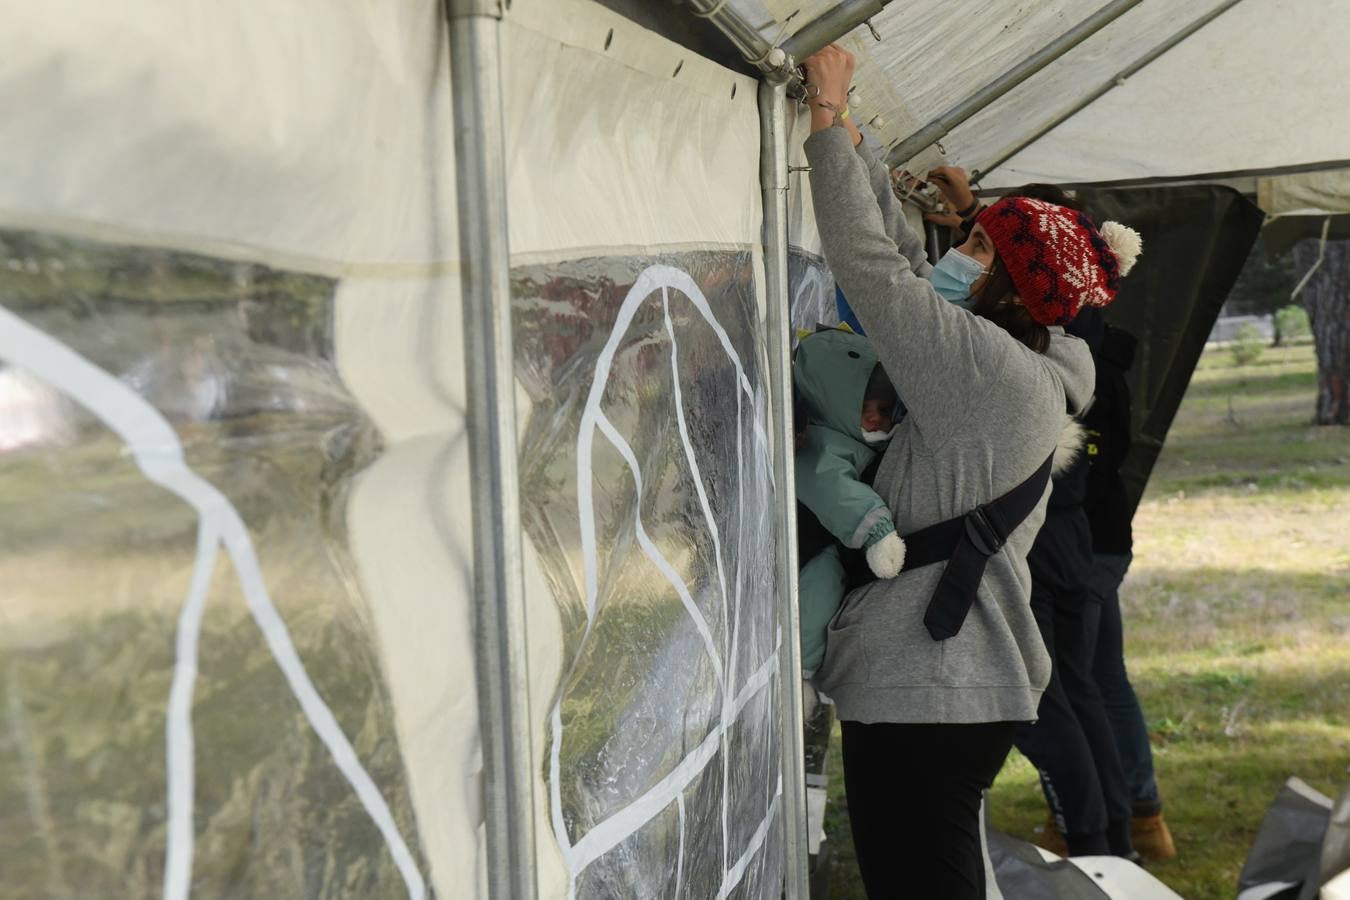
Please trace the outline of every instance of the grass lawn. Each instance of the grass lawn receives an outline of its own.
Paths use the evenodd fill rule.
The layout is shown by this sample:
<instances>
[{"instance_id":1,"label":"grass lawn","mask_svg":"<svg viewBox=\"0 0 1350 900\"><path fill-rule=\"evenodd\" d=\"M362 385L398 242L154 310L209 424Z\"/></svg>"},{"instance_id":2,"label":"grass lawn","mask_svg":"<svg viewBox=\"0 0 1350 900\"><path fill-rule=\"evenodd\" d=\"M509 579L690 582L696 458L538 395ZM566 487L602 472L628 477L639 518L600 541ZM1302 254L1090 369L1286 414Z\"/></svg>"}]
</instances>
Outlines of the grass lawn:
<instances>
[{"instance_id":1,"label":"grass lawn","mask_svg":"<svg viewBox=\"0 0 1350 900\"><path fill-rule=\"evenodd\" d=\"M1258 362L1238 368L1226 350L1207 351L1201 359L1135 520L1135 562L1121 590L1131 677L1151 727L1156 769L1180 857L1150 870L1187 900L1229 900L1262 816L1284 779L1295 774L1333 797L1350 781L1350 429L1311 427L1316 372L1311 348L1307 345L1267 350ZM1045 806L1033 768L1014 750L991 795L992 825L1033 840L1045 820ZM852 860L836 731L830 770L832 805L826 828L840 855L831 898L864 897Z\"/></svg>"}]
</instances>

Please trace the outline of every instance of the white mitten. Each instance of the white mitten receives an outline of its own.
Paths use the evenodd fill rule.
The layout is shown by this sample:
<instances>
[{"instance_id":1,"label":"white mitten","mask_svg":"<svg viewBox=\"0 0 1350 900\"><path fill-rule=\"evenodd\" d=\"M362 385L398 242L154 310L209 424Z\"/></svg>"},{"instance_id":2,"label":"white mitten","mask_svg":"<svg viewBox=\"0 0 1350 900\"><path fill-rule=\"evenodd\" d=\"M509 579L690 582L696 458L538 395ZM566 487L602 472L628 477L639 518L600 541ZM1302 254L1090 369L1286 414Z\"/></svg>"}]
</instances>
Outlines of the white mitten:
<instances>
[{"instance_id":1,"label":"white mitten","mask_svg":"<svg viewBox=\"0 0 1350 900\"><path fill-rule=\"evenodd\" d=\"M866 549L866 559L871 570L879 579L889 579L897 576L904 564L906 548L904 543L898 534L891 532Z\"/></svg>"}]
</instances>

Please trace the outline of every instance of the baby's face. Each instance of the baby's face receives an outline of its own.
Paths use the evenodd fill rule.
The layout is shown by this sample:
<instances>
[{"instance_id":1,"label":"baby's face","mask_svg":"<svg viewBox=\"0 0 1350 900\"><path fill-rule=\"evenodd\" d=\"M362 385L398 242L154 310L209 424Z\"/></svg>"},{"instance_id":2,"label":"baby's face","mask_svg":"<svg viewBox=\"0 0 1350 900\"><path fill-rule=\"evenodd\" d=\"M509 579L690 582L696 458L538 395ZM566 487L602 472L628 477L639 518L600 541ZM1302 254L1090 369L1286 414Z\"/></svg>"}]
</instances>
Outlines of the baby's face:
<instances>
[{"instance_id":1,"label":"baby's face","mask_svg":"<svg viewBox=\"0 0 1350 900\"><path fill-rule=\"evenodd\" d=\"M860 423L864 432L888 432L893 426L894 402L889 400L864 399Z\"/></svg>"}]
</instances>

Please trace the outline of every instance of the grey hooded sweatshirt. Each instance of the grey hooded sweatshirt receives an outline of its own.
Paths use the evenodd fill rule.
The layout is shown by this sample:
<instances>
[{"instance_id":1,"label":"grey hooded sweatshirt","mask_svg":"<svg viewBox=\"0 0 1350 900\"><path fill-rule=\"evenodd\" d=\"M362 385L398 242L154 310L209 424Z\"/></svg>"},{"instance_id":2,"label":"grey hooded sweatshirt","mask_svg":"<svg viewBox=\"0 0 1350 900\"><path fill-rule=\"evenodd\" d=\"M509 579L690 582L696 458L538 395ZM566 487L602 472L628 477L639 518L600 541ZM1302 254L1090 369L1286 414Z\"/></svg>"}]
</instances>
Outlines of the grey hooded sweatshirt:
<instances>
[{"instance_id":1,"label":"grey hooded sweatshirt","mask_svg":"<svg viewBox=\"0 0 1350 900\"><path fill-rule=\"evenodd\" d=\"M942 299L923 276L930 271L920 238L907 227L884 166L863 143L855 152L847 130L835 126L812 135L805 142L816 214L825 258L908 409L883 458L873 487L889 506L901 536L967 512L1006 493L1033 473L1055 449L1067 416L1084 408L1094 388L1094 366L1086 343L1052 327L1049 352L1038 355L996 325ZM987 565L978 594L958 636L935 642L921 622L945 563L938 563L874 582L850 594L831 623L825 660L817 677L822 691L836 701L840 719L868 723L969 723L1034 720L1052 666L1029 605L1031 582L1025 559L1044 518L1047 494Z\"/></svg>"}]
</instances>

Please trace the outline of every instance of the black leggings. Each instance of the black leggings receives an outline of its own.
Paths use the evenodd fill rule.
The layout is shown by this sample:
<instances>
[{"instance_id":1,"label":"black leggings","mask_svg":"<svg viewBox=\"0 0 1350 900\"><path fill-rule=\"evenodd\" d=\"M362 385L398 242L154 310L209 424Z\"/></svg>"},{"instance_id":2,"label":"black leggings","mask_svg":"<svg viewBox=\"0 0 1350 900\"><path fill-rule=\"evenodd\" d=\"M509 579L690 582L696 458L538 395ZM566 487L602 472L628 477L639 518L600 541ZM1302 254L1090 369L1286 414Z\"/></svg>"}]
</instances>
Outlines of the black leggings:
<instances>
[{"instance_id":1,"label":"black leggings","mask_svg":"<svg viewBox=\"0 0 1350 900\"><path fill-rule=\"evenodd\" d=\"M845 786L850 823L858 865L870 900L932 900L985 900L985 878L979 815L982 792L991 785L1012 746L1017 723L958 725L863 723L841 721Z\"/></svg>"}]
</instances>

